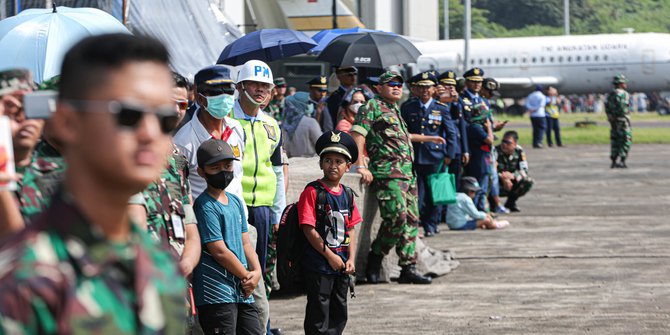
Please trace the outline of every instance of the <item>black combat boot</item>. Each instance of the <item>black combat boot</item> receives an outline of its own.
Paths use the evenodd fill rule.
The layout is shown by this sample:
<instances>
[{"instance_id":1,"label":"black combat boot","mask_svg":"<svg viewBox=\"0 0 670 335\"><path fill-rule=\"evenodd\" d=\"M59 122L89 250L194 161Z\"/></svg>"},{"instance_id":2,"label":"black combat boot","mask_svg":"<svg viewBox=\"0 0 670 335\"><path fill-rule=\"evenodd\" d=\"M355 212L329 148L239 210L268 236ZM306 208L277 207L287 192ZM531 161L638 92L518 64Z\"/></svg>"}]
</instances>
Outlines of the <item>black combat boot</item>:
<instances>
[{"instance_id":1,"label":"black combat boot","mask_svg":"<svg viewBox=\"0 0 670 335\"><path fill-rule=\"evenodd\" d=\"M625 158L621 158L620 160L619 167L622 168L627 168L627 166L625 162Z\"/></svg>"},{"instance_id":2,"label":"black combat boot","mask_svg":"<svg viewBox=\"0 0 670 335\"><path fill-rule=\"evenodd\" d=\"M517 198L512 196L510 196L506 202L504 206L505 207L511 212L520 212L520 209L517 207L516 202Z\"/></svg>"},{"instance_id":3,"label":"black combat boot","mask_svg":"<svg viewBox=\"0 0 670 335\"><path fill-rule=\"evenodd\" d=\"M383 257L382 255L377 255L371 251L370 251L368 255L366 274L367 283L372 284L377 284L381 282L380 278L381 264Z\"/></svg>"},{"instance_id":4,"label":"black combat boot","mask_svg":"<svg viewBox=\"0 0 670 335\"><path fill-rule=\"evenodd\" d=\"M616 157L612 157L611 159L612 163L611 164L611 168L618 168L619 166L617 162L616 161Z\"/></svg>"},{"instance_id":5,"label":"black combat boot","mask_svg":"<svg viewBox=\"0 0 670 335\"><path fill-rule=\"evenodd\" d=\"M398 283L425 284L432 284L432 278L430 277L421 275L416 269L414 263L409 265L402 266L399 278L398 279Z\"/></svg>"}]
</instances>

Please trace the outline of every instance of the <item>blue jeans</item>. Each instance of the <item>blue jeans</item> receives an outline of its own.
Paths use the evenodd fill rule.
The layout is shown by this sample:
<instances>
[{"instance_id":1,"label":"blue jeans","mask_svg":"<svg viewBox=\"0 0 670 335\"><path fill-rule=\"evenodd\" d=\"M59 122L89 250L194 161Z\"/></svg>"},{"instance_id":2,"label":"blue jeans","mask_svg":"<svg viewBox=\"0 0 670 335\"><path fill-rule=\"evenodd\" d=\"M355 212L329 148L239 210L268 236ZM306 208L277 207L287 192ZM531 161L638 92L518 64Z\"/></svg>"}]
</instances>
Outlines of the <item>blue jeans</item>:
<instances>
[{"instance_id":1,"label":"blue jeans","mask_svg":"<svg viewBox=\"0 0 670 335\"><path fill-rule=\"evenodd\" d=\"M557 118L553 118L549 116L547 116L546 120L547 122L546 135L548 147L553 145L552 138L552 130L554 131L556 143L558 146L562 146L562 142L560 132L560 126L559 119Z\"/></svg>"},{"instance_id":2,"label":"blue jeans","mask_svg":"<svg viewBox=\"0 0 670 335\"><path fill-rule=\"evenodd\" d=\"M533 147L537 147L542 145L542 141L544 136L546 132L547 125L545 117L531 117L531 122L533 130L532 129L533 137Z\"/></svg>"},{"instance_id":3,"label":"blue jeans","mask_svg":"<svg viewBox=\"0 0 670 335\"><path fill-rule=\"evenodd\" d=\"M474 199L474 203L478 210L482 211L486 211L487 196L489 189L489 184L490 174L486 174L477 180L480 184L481 190L477 192Z\"/></svg>"}]
</instances>

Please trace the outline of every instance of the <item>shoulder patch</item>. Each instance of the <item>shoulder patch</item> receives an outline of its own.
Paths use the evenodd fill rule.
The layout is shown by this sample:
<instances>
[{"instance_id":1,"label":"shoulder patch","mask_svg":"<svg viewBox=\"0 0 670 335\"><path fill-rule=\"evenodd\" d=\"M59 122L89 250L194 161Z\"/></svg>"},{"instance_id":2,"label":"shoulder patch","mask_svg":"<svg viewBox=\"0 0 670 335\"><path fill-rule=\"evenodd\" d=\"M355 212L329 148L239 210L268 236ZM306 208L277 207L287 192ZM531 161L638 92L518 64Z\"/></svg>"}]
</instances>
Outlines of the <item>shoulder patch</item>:
<instances>
[{"instance_id":1,"label":"shoulder patch","mask_svg":"<svg viewBox=\"0 0 670 335\"><path fill-rule=\"evenodd\" d=\"M266 123L264 123L263 126L265 129L267 133L268 138L272 141L277 141L277 135L275 129L272 124Z\"/></svg>"}]
</instances>

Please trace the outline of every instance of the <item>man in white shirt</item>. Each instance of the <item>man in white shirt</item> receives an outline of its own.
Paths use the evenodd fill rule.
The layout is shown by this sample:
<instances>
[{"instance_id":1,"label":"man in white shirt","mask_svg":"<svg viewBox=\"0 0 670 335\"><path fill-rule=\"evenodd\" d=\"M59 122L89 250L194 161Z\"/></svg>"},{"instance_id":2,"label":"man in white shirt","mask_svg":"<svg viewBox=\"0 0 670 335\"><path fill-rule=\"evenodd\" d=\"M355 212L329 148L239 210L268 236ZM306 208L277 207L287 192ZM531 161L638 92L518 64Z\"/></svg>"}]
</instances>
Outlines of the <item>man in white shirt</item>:
<instances>
[{"instance_id":1,"label":"man in white shirt","mask_svg":"<svg viewBox=\"0 0 670 335\"><path fill-rule=\"evenodd\" d=\"M537 85L536 90L527 97L526 102L526 108L530 115L531 122L533 129L533 148L543 148L542 143L543 137L546 131L546 120L545 107L547 103L547 98L542 91L542 86Z\"/></svg>"},{"instance_id":2,"label":"man in white shirt","mask_svg":"<svg viewBox=\"0 0 670 335\"><path fill-rule=\"evenodd\" d=\"M193 118L180 129L174 137L174 142L189 161L189 177L193 198L196 199L206 188L206 181L197 174L197 150L200 144L211 138L221 139L230 144L235 155L240 161L234 161L234 179L225 190L243 199L242 188L242 166L241 162L244 152L244 131L238 121L228 117L233 108L235 101L233 96L235 89L230 74L229 69L221 65L214 65L201 70L195 75L196 97L197 107Z\"/></svg>"}]
</instances>

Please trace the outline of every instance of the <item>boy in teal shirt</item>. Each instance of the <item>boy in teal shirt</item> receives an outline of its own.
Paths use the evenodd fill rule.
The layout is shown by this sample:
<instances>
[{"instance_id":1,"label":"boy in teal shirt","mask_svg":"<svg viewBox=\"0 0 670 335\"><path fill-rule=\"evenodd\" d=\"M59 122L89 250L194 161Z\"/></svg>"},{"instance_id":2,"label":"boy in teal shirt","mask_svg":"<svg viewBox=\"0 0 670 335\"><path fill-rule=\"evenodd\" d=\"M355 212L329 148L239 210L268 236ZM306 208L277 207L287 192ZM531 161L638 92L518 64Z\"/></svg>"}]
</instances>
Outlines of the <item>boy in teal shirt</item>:
<instances>
[{"instance_id":1,"label":"boy in teal shirt","mask_svg":"<svg viewBox=\"0 0 670 335\"><path fill-rule=\"evenodd\" d=\"M261 277L261 269L257 255L248 238L247 223L241 200L236 196L225 191L233 178L233 160L237 160L230 145L221 140L211 139L202 143L197 152L198 172L207 182L207 189L195 200L194 209L198 223L198 230L201 236L202 250L200 261L193 274L194 301L199 313L199 322L206 334L260 334L262 329L259 320L259 312L253 304L254 300L251 296Z\"/></svg>"}]
</instances>

